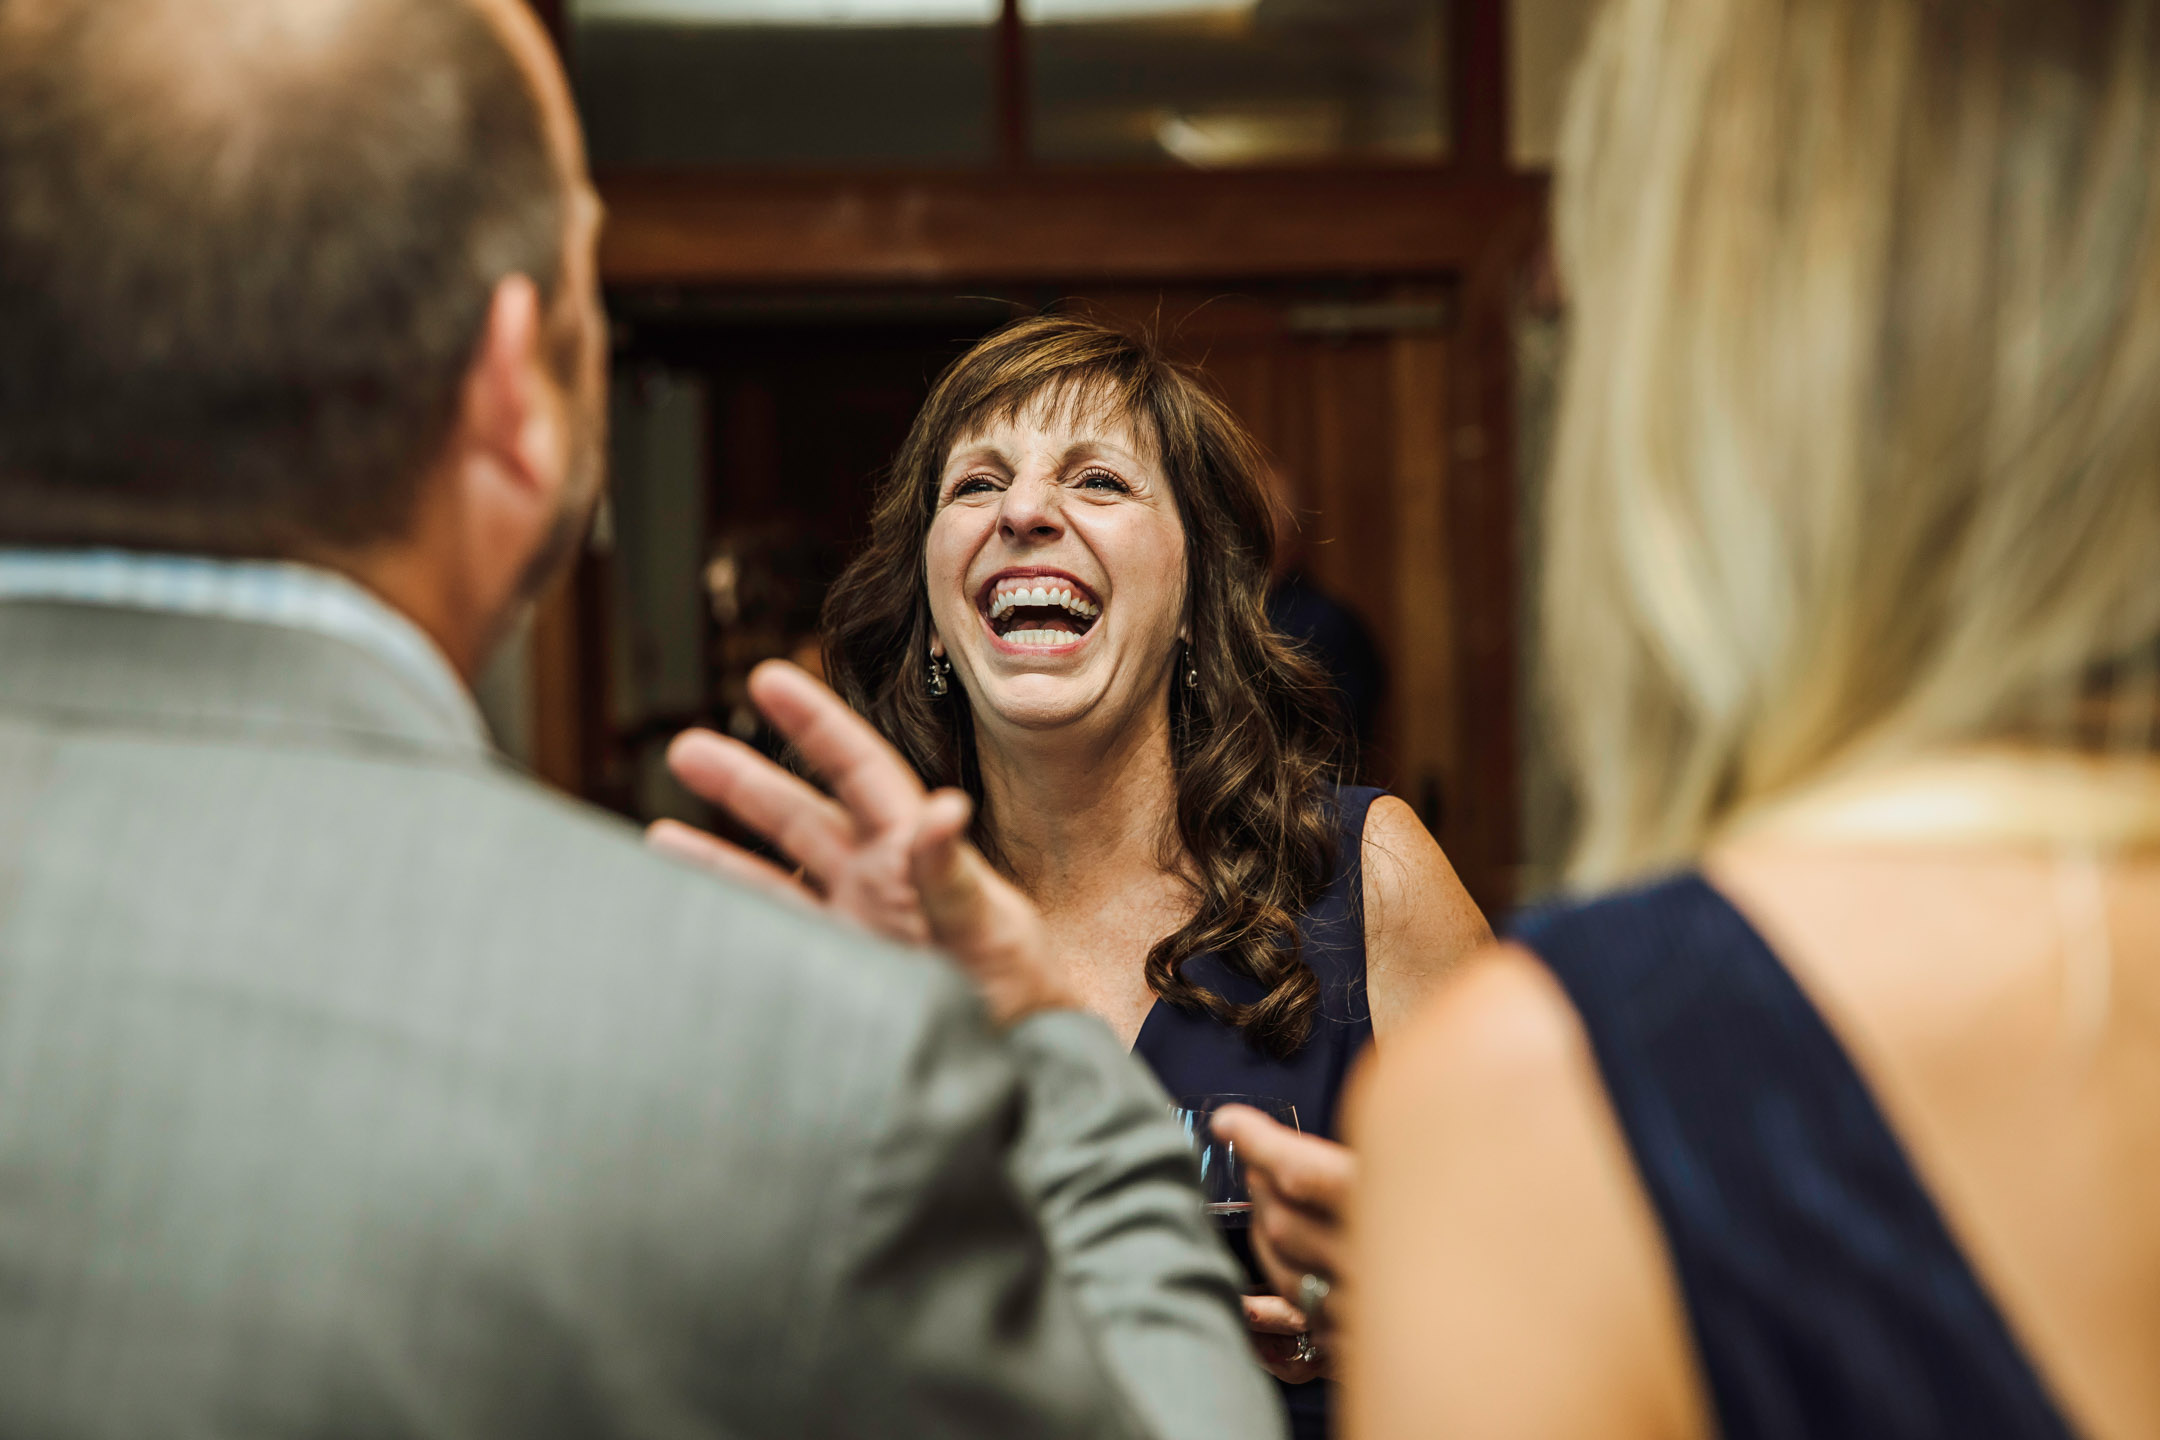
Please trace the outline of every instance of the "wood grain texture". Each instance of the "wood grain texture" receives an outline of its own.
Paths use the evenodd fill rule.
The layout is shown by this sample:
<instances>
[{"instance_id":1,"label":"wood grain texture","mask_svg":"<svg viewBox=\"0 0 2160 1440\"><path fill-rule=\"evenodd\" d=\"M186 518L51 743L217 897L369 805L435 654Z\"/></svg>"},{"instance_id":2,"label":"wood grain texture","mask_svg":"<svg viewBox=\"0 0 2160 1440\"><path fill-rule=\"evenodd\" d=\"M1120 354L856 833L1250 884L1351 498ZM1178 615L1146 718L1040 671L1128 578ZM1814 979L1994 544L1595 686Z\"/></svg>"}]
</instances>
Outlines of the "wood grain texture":
<instances>
[{"instance_id":1,"label":"wood grain texture","mask_svg":"<svg viewBox=\"0 0 2160 1440\"><path fill-rule=\"evenodd\" d=\"M582 644L584 624L577 605L578 583L574 572L560 576L538 600L531 632L530 682L532 687L531 767L535 775L570 793L584 794L587 780L584 692L597 680L597 668L590 666Z\"/></svg>"},{"instance_id":2,"label":"wood grain texture","mask_svg":"<svg viewBox=\"0 0 2160 1440\"><path fill-rule=\"evenodd\" d=\"M1465 846L1451 854L1476 900L1493 916L1516 900L1521 856L1520 734L1522 671L1518 604L1521 541L1515 471L1516 440L1514 338L1524 291L1548 228L1541 211L1516 218L1487 236L1484 253L1463 274L1459 363L1450 369L1448 523L1449 582L1454 605L1456 747L1471 762L1451 796L1443 829Z\"/></svg>"},{"instance_id":3,"label":"wood grain texture","mask_svg":"<svg viewBox=\"0 0 2160 1440\"><path fill-rule=\"evenodd\" d=\"M1388 387L1393 428L1389 492L1396 666L1391 704L1396 742L1397 793L1414 805L1450 854L1466 849L1468 837L1456 833L1461 807L1448 799L1460 792L1465 765L1459 739L1457 629L1457 598L1453 591L1449 505L1448 338L1435 335L1403 335L1390 342ZM1476 597L1480 608L1493 597Z\"/></svg>"},{"instance_id":4,"label":"wood grain texture","mask_svg":"<svg viewBox=\"0 0 2160 1440\"><path fill-rule=\"evenodd\" d=\"M602 274L613 285L725 286L1130 281L1364 273L1413 276L1458 271L1476 262L1494 234L1544 210L1546 187L1543 177L1408 168L1230 172L1036 169L1017 171L825 174L707 171L615 173L599 179L610 217L602 248Z\"/></svg>"}]
</instances>

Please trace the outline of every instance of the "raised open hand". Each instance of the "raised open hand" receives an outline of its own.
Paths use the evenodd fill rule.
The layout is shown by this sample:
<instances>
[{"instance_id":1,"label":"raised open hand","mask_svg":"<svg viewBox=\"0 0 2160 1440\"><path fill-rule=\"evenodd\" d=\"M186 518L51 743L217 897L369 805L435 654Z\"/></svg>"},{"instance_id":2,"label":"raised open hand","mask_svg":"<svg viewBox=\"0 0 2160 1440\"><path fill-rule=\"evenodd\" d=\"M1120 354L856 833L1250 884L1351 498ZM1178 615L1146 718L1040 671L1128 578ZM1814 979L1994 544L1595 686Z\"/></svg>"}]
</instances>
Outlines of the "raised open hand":
<instances>
[{"instance_id":1,"label":"raised open hand","mask_svg":"<svg viewBox=\"0 0 2160 1440\"><path fill-rule=\"evenodd\" d=\"M900 755L821 684L794 666L777 662L759 667L749 679L752 699L776 729L793 742L809 766L833 787L833 799L738 741L704 730L685 731L668 749L669 768L687 788L770 841L802 867L799 878L725 841L675 821L658 821L647 833L654 846L735 878L842 916L876 933L907 943L926 944L931 937L910 869L911 848L930 813L927 793ZM962 807L957 822L964 828L968 812Z\"/></svg>"},{"instance_id":2,"label":"raised open hand","mask_svg":"<svg viewBox=\"0 0 2160 1440\"><path fill-rule=\"evenodd\" d=\"M670 746L669 766L686 787L768 839L802 867L799 878L712 835L673 821L657 822L647 833L652 845L726 876L779 893L904 943L934 943L952 953L974 979L993 1015L1008 1021L1044 1008L1068 1008L1075 1002L1048 966L1046 936L1034 905L998 875L965 838L972 808L958 791L927 792L903 758L834 693L794 665L768 661L749 677L753 703L835 792L830 798L745 745L708 731L687 731Z\"/></svg>"}]
</instances>

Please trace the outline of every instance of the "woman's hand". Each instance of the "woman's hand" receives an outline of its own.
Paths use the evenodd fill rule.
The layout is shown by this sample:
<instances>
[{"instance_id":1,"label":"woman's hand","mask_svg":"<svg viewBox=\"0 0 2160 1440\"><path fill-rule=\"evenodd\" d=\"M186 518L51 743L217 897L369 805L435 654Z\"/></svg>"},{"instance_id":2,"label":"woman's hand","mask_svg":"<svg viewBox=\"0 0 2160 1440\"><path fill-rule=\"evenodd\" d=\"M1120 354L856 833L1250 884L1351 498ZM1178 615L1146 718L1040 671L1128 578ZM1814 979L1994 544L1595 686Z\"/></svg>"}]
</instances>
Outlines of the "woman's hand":
<instances>
[{"instance_id":1,"label":"woman's hand","mask_svg":"<svg viewBox=\"0 0 2160 1440\"><path fill-rule=\"evenodd\" d=\"M1214 1132L1237 1148L1253 1203L1252 1234L1254 1252L1290 1316L1307 1325L1322 1354L1319 1374L1332 1372L1332 1352L1340 1338L1335 1323L1346 1278L1344 1221L1356 1173L1355 1156L1346 1146L1300 1133L1249 1107L1227 1106L1215 1114ZM1248 1303L1248 1325L1261 1330L1254 1307ZM1269 1309L1270 1329L1286 1316Z\"/></svg>"},{"instance_id":2,"label":"woman's hand","mask_svg":"<svg viewBox=\"0 0 2160 1440\"><path fill-rule=\"evenodd\" d=\"M677 822L660 821L648 830L649 844L709 870L830 914L902 943L936 943L960 960L996 1018L1007 1022L1042 1009L1075 1008L1076 1002L1048 964L1049 947L1039 912L965 840L971 804L959 791L927 792L902 757L830 690L793 665L767 661L749 677L752 701L836 793L828 797L749 747L707 731L688 731L671 745L668 763L687 788L769 839L802 867L800 879L726 841Z\"/></svg>"},{"instance_id":3,"label":"woman's hand","mask_svg":"<svg viewBox=\"0 0 2160 1440\"><path fill-rule=\"evenodd\" d=\"M1310 1341L1308 1319L1286 1301L1275 1295L1246 1295L1241 1298L1253 1348L1263 1368L1279 1380L1295 1385L1335 1376L1331 1358Z\"/></svg>"}]
</instances>

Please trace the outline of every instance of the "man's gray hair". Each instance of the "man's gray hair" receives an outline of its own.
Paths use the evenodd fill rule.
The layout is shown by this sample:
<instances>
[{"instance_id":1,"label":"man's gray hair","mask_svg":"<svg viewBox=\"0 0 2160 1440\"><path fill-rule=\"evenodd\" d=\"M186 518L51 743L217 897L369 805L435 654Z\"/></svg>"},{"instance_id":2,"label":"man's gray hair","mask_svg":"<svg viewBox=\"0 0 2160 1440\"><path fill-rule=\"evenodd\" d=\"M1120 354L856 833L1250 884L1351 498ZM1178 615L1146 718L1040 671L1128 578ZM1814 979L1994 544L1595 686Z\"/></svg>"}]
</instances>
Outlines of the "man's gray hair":
<instances>
[{"instance_id":1,"label":"man's gray hair","mask_svg":"<svg viewBox=\"0 0 2160 1440\"><path fill-rule=\"evenodd\" d=\"M0 543L103 544L266 556L363 545L401 535L411 519L420 478L446 439L499 280L524 273L552 296L562 281L565 187L536 92L493 21L468 0L0 0Z\"/></svg>"}]
</instances>

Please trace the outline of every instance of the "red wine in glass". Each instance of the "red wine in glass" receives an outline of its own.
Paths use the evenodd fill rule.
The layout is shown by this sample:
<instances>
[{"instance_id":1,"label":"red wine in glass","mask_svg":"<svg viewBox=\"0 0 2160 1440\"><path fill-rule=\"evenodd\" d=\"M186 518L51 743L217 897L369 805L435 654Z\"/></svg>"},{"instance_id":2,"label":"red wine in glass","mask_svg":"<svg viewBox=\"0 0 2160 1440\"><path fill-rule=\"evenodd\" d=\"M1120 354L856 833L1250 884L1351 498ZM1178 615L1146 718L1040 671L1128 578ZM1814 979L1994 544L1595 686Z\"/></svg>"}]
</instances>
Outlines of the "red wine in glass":
<instances>
[{"instance_id":1,"label":"red wine in glass","mask_svg":"<svg viewBox=\"0 0 2160 1440\"><path fill-rule=\"evenodd\" d=\"M1260 1294L1268 1289L1250 1245L1252 1204L1242 1164L1233 1145L1215 1136L1211 1122L1218 1109L1234 1105L1248 1106L1295 1130L1300 1129L1294 1104L1278 1098L1244 1093L1220 1093L1178 1097L1172 1111L1199 1159L1203 1211L1214 1221Z\"/></svg>"}]
</instances>

